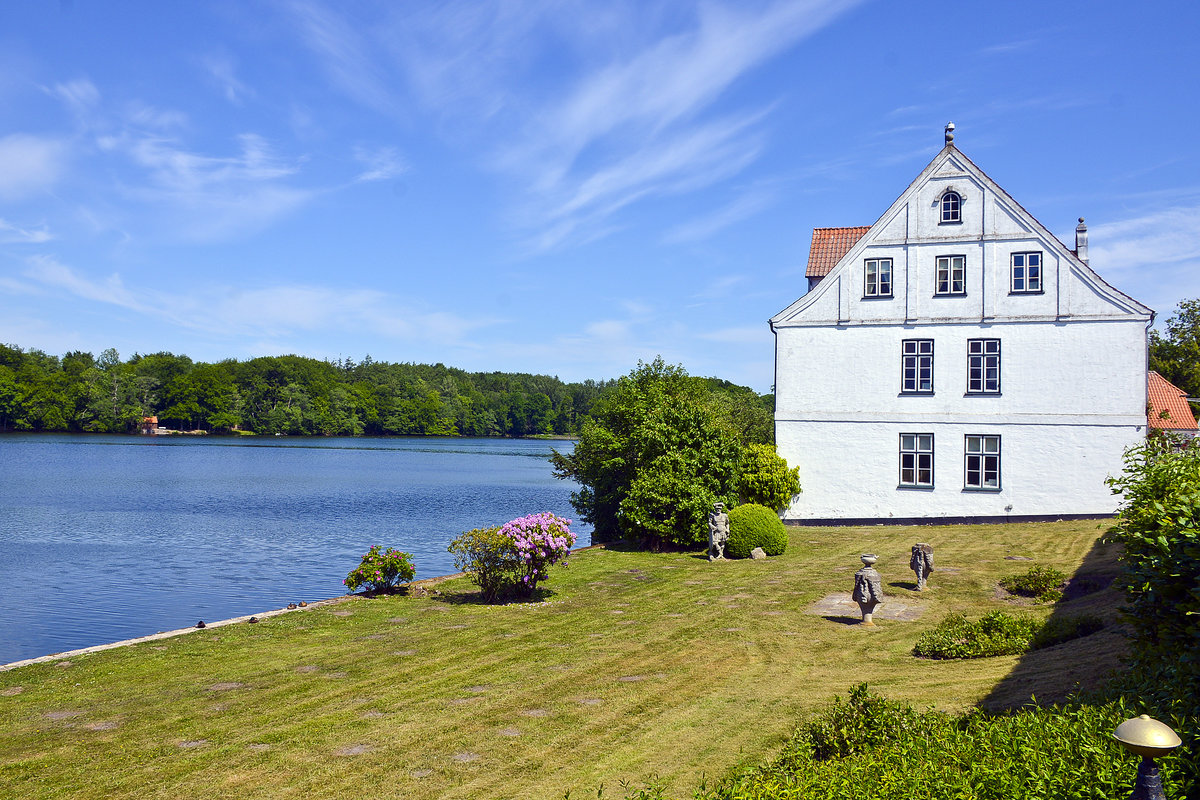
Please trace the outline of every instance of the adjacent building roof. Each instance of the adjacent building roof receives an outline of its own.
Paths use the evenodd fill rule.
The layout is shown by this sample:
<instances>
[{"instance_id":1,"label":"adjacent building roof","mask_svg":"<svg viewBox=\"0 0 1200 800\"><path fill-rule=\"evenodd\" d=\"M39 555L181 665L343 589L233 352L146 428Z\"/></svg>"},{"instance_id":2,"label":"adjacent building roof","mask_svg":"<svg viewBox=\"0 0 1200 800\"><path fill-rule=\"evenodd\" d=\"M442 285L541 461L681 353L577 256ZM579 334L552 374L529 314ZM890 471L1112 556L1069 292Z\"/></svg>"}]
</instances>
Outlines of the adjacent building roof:
<instances>
[{"instance_id":1,"label":"adjacent building roof","mask_svg":"<svg viewBox=\"0 0 1200 800\"><path fill-rule=\"evenodd\" d=\"M1150 371L1148 375L1148 427L1154 429L1179 430L1184 429L1197 430L1197 423L1190 406L1186 399L1186 393L1169 382L1155 371Z\"/></svg>"},{"instance_id":2,"label":"adjacent building roof","mask_svg":"<svg viewBox=\"0 0 1200 800\"><path fill-rule=\"evenodd\" d=\"M871 226L856 226L858 227L814 228L806 273L806 277L812 278L826 276L840 260L867 232Z\"/></svg>"}]
</instances>

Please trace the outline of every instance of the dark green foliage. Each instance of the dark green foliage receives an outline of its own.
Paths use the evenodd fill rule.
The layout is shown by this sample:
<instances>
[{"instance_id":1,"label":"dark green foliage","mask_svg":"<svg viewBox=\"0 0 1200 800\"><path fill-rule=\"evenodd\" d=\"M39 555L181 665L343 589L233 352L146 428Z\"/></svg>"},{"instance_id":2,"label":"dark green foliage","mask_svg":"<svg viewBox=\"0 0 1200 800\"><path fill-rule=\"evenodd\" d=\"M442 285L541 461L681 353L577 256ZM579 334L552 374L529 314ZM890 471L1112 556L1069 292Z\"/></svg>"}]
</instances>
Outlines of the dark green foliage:
<instances>
[{"instance_id":1,"label":"dark green foliage","mask_svg":"<svg viewBox=\"0 0 1200 800\"><path fill-rule=\"evenodd\" d=\"M743 448L737 465L733 488L741 503L754 503L779 511L786 509L796 494L801 491L799 480L799 467L789 468L785 459L778 455L774 446L769 444L749 444Z\"/></svg>"},{"instance_id":2,"label":"dark green foliage","mask_svg":"<svg viewBox=\"0 0 1200 800\"><path fill-rule=\"evenodd\" d=\"M1191 396L1200 396L1200 299L1181 301L1165 326L1167 332L1165 336L1155 329L1150 331L1149 358L1149 367Z\"/></svg>"},{"instance_id":3,"label":"dark green foliage","mask_svg":"<svg viewBox=\"0 0 1200 800\"><path fill-rule=\"evenodd\" d=\"M972 621L962 614L952 614L943 619L935 628L922 633L913 649L913 654L919 657L938 659L961 659L1020 654L1026 652L1039 624L1031 618L1016 617L1000 611L992 611L977 621Z\"/></svg>"},{"instance_id":4,"label":"dark green foliage","mask_svg":"<svg viewBox=\"0 0 1200 800\"><path fill-rule=\"evenodd\" d=\"M136 354L124 363L114 349L105 350L98 359L85 352L70 352L60 360L39 351L0 345L0 431L131 432L145 416L157 416L160 424L171 429L298 435L423 435L516 436L574 434L606 384L593 381L565 385L555 377L507 373L469 373L444 366L377 362L371 360L328 362L292 355L205 364L172 353Z\"/></svg>"},{"instance_id":5,"label":"dark green foliage","mask_svg":"<svg viewBox=\"0 0 1200 800\"><path fill-rule=\"evenodd\" d=\"M748 558L755 547L762 547L768 556L781 555L786 549L788 537L786 528L776 513L769 508L756 504L744 504L729 510L729 535L725 550L726 555L733 558Z\"/></svg>"},{"instance_id":6,"label":"dark green foliage","mask_svg":"<svg viewBox=\"0 0 1200 800\"><path fill-rule=\"evenodd\" d=\"M963 659L1022 654L1028 651L1047 647L1094 633L1104 627L1104 621L1093 615L1055 618L1043 624L1031 618L1014 616L1001 611L992 611L977 621L972 621L962 614L950 614L933 628L922 633L913 649L913 655L934 659Z\"/></svg>"},{"instance_id":7,"label":"dark green foliage","mask_svg":"<svg viewBox=\"0 0 1200 800\"><path fill-rule=\"evenodd\" d=\"M453 554L455 567L466 573L474 583L480 587L482 598L487 602L493 602L506 596L517 585L524 566L511 538L500 533L500 526L467 531L455 538L447 549Z\"/></svg>"},{"instance_id":8,"label":"dark green foliage","mask_svg":"<svg viewBox=\"0 0 1200 800\"><path fill-rule=\"evenodd\" d=\"M1062 588L1066 580L1066 575L1059 570L1036 564L1025 573L1000 579L999 585L1009 593L1035 598L1040 602L1054 603L1062 598Z\"/></svg>"},{"instance_id":9,"label":"dark green foliage","mask_svg":"<svg viewBox=\"0 0 1200 800\"><path fill-rule=\"evenodd\" d=\"M1170 439L1153 439L1126 452L1124 475L1108 481L1114 492L1123 493L1124 504L1110 536L1123 545L1123 575L1116 583L1124 589L1126 603L1123 610L1133 631L1131 673L1137 676L1141 696L1158 707L1161 713L1193 720L1200 718L1200 447L1193 445L1180 450ZM1200 739L1193 725L1190 733L1180 732L1186 749L1200 758Z\"/></svg>"},{"instance_id":10,"label":"dark green foliage","mask_svg":"<svg viewBox=\"0 0 1200 800\"><path fill-rule=\"evenodd\" d=\"M1142 711L1119 700L1092 704L1073 702L1063 706L1025 708L1011 714L996 716L977 711L956 717L933 711L922 712L872 694L861 685L851 690L849 701L835 700L832 707L813 721L800 727L771 764L737 773L715 789L698 791L694 797L709 800L884 800L1012 800L1016 798L1062 798L1070 800L1097 800L1128 797L1132 789L1137 763L1110 736L1118 723ZM1187 797L1177 756L1159 760L1168 797Z\"/></svg>"},{"instance_id":11,"label":"dark green foliage","mask_svg":"<svg viewBox=\"0 0 1200 800\"><path fill-rule=\"evenodd\" d=\"M740 448L752 442L740 437L766 435L759 421L762 407L756 395L744 389L729 390L710 379L691 378L681 367L665 364L661 358L642 364L611 386L595 401L572 454L555 453L552 459L557 477L576 480L583 487L572 495L572 503L584 521L594 524L593 541L629 540L653 549L668 547L693 548L707 542L707 514L717 500L732 506L732 485Z\"/></svg>"}]
</instances>

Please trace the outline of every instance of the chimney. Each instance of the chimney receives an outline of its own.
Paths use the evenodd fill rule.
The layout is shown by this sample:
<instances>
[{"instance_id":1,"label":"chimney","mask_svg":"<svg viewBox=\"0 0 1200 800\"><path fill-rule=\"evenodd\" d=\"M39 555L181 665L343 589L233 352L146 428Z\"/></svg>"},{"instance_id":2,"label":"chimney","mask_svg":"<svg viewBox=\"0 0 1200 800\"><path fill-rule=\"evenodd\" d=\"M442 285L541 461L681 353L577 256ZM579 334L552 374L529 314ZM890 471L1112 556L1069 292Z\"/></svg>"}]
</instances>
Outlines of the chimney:
<instances>
[{"instance_id":1,"label":"chimney","mask_svg":"<svg viewBox=\"0 0 1200 800\"><path fill-rule=\"evenodd\" d=\"M1087 227L1082 216L1080 217L1075 234L1075 251L1077 256L1083 263L1088 264L1089 260L1088 249L1088 236Z\"/></svg>"}]
</instances>

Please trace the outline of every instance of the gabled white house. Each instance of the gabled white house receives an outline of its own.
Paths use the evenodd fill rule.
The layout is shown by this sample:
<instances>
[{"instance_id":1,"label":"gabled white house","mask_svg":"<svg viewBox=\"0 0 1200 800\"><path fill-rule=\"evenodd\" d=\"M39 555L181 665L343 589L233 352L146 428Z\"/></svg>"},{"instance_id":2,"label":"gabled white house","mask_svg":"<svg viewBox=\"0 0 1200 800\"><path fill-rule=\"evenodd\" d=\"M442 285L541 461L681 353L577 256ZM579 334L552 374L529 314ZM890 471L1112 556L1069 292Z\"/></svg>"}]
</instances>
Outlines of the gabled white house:
<instances>
[{"instance_id":1,"label":"gabled white house","mask_svg":"<svg viewBox=\"0 0 1200 800\"><path fill-rule=\"evenodd\" d=\"M1110 515L1118 504L1104 481L1121 470L1123 449L1144 438L1147 421L1147 330L1154 312L1104 282L1088 265L1086 228L1080 218L1074 251L1065 246L955 147L949 124L944 148L870 228L816 229L810 256L808 293L769 321L776 336L776 439L779 453L799 469L803 489L783 517L807 523L952 520L1016 520Z\"/></svg>"}]
</instances>

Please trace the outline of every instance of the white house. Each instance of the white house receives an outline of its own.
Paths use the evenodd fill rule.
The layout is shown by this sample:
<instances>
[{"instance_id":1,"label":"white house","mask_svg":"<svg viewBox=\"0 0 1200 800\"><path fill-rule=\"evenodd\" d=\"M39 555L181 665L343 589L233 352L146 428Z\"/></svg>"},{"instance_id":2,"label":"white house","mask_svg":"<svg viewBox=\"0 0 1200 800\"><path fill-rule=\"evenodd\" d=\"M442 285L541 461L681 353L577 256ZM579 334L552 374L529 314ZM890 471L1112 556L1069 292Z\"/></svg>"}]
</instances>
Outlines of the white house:
<instances>
[{"instance_id":1,"label":"white house","mask_svg":"<svg viewBox=\"0 0 1200 800\"><path fill-rule=\"evenodd\" d=\"M1154 312L1109 285L1088 266L1087 230L1080 218L1074 251L1060 242L953 144L953 125L947 125L945 147L870 228L816 229L810 254L810 291L769 321L776 336L776 439L779 453L800 469L802 490L783 518L815 524L955 520L989 521L1108 516L1118 504L1104 480L1121 469L1124 448L1144 438L1147 421L1147 333Z\"/></svg>"}]
</instances>

